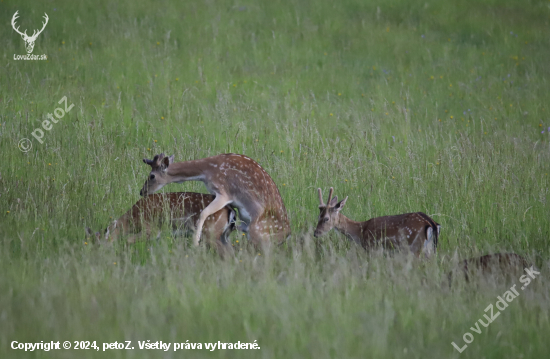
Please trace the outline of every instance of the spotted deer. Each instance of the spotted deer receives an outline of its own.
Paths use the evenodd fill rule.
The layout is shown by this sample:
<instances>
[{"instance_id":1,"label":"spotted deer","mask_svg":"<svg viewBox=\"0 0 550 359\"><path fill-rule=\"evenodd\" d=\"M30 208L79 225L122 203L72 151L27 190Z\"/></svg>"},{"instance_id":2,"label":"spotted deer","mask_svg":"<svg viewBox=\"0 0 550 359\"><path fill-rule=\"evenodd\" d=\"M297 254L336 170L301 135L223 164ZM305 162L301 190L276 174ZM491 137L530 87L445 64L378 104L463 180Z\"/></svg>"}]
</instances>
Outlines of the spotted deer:
<instances>
[{"instance_id":1,"label":"spotted deer","mask_svg":"<svg viewBox=\"0 0 550 359\"><path fill-rule=\"evenodd\" d=\"M273 241L279 244L285 241L290 234L290 226L286 209L277 186L267 172L255 161L244 155L229 153L197 160L174 163L174 156L167 157L163 154L157 155L152 160L144 159L143 162L151 166L151 171L140 192L142 196L153 193L168 184L189 181L202 181L210 193L215 195L215 199L203 210L197 222L193 243L198 246L204 222L208 216L227 206L237 209L239 218L242 222L238 229L246 233L254 245L265 245Z\"/></svg>"},{"instance_id":2,"label":"spotted deer","mask_svg":"<svg viewBox=\"0 0 550 359\"><path fill-rule=\"evenodd\" d=\"M373 218L364 222L356 222L343 215L341 211L347 201L348 197L339 202L337 195L332 199L333 189L331 186L328 199L326 205L323 201L321 188L318 189L320 214L317 226L314 233L314 237L318 238L333 228L340 232L353 241L368 250L379 247L386 249L402 249L406 247L418 257L422 252L427 257L431 256L436 251L440 228L441 226L434 221L427 215L421 212L411 213Z\"/></svg>"},{"instance_id":3,"label":"spotted deer","mask_svg":"<svg viewBox=\"0 0 550 359\"><path fill-rule=\"evenodd\" d=\"M160 228L166 220L175 234L188 234L195 231L201 214L207 206L211 204L215 199L214 195L189 192L173 192L175 193L154 194L141 198L124 214L108 226L104 232L104 240L111 242L126 235L128 243L134 243L142 238L149 240L152 236L157 234L152 232L157 230L160 236ZM219 211L215 212L207 217L205 223L202 235L208 242L215 241L220 254L230 248L228 239L230 234L235 228L235 211L229 207L223 207ZM101 235L97 232L95 236L99 242ZM91 230L87 228L87 235L92 236Z\"/></svg>"}]
</instances>

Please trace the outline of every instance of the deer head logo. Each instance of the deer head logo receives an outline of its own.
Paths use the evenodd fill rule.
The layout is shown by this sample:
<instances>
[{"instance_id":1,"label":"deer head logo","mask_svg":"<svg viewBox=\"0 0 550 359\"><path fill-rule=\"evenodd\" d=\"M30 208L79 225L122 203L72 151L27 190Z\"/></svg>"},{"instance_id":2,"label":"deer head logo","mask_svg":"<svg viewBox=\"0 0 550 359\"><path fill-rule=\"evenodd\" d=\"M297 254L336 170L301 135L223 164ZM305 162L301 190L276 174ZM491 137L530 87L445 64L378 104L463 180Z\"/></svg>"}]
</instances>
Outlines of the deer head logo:
<instances>
[{"instance_id":1,"label":"deer head logo","mask_svg":"<svg viewBox=\"0 0 550 359\"><path fill-rule=\"evenodd\" d=\"M28 36L26 33L27 29L23 33L19 31L19 27L16 27L16 20L18 17L18 12L17 10L13 17L11 23L14 30L21 35L21 36L25 42L25 44L26 50L28 54L31 54L34 48L35 42L39 34L43 31L47 24L49 19L46 13L45 13L44 17L45 21L43 25L42 29L37 32L37 30L34 30L32 36Z\"/></svg>"}]
</instances>

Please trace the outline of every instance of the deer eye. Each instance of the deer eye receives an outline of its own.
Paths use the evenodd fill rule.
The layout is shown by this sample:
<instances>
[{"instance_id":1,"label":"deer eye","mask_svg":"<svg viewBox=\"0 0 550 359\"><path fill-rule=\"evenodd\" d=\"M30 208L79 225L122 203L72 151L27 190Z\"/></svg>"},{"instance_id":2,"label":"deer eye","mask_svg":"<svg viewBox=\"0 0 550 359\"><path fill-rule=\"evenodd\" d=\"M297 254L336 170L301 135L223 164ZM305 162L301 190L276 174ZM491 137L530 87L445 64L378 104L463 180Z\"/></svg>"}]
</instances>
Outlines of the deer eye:
<instances>
[{"instance_id":1,"label":"deer eye","mask_svg":"<svg viewBox=\"0 0 550 359\"><path fill-rule=\"evenodd\" d=\"M153 174L151 174L149 178L151 180L155 179L155 175Z\"/></svg>"}]
</instances>

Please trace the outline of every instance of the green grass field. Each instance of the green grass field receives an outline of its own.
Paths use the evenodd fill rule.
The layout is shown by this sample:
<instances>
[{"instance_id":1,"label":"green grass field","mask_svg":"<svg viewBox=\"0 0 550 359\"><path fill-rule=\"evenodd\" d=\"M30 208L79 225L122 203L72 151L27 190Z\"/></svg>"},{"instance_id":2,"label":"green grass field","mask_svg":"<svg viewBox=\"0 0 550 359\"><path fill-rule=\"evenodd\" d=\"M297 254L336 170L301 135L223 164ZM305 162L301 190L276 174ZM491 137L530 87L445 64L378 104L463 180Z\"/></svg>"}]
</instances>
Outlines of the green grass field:
<instances>
[{"instance_id":1,"label":"green grass field","mask_svg":"<svg viewBox=\"0 0 550 359\"><path fill-rule=\"evenodd\" d=\"M2 66L0 83L0 358L51 358L211 358L544 358L550 351L549 251L550 93L550 1L403 1L285 1L61 1L39 2L0 1ZM173 238L167 229L159 242L97 247L86 241L84 228L103 229L135 203L150 168L141 161L162 152L183 161L229 152L244 153L259 162L277 183L289 213L293 234L285 246L267 256L246 247L241 233L232 234L238 261L222 261L213 250L191 248L188 239ZM332 185L340 198L350 196L343 213L354 220L423 210L443 225L436 259L420 263L407 256L370 256L337 233L318 239L312 238L318 215L317 187L326 193ZM536 263L542 273L479 335L469 329L513 283L498 277L445 285L446 274L460 259L505 250L515 252ZM139 350L136 342L146 340L174 343L258 342L260 350ZM48 61L16 61L13 56L26 54L23 39L11 29L10 19L18 9L20 30L38 28L46 12L50 22L36 40L33 55L47 54ZM52 341L96 341L101 350L25 351L11 349L12 342ZM31 134L57 108L64 95L75 106L38 141ZM207 191L200 182L167 185L162 191ZM103 343L131 340L136 349L101 351ZM461 354L450 344L464 345L463 333L472 332L474 340ZM22 137L32 140L32 149L24 154L17 146Z\"/></svg>"}]
</instances>

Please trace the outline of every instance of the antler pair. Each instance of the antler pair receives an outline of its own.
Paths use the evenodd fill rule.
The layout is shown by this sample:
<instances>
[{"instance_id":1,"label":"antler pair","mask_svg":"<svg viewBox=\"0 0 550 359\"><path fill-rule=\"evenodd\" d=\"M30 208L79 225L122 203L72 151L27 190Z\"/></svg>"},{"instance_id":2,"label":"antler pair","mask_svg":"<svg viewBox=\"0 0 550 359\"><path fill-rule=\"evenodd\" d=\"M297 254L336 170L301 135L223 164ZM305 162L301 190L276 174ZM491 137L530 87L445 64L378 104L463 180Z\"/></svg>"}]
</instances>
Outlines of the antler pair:
<instances>
[{"instance_id":1,"label":"antler pair","mask_svg":"<svg viewBox=\"0 0 550 359\"><path fill-rule=\"evenodd\" d=\"M169 157L165 156L163 152L159 155L155 155L153 159L154 160L144 159L143 158L143 162L151 166L153 170L155 170L159 168L164 169L166 169L169 165L173 163L174 159L174 155L173 155Z\"/></svg>"},{"instance_id":2,"label":"antler pair","mask_svg":"<svg viewBox=\"0 0 550 359\"><path fill-rule=\"evenodd\" d=\"M160 165L160 161L165 157L164 153L159 154L161 155L155 155L153 159L154 160L144 159L143 158L143 162L151 166L152 167L157 167Z\"/></svg>"},{"instance_id":3,"label":"antler pair","mask_svg":"<svg viewBox=\"0 0 550 359\"><path fill-rule=\"evenodd\" d=\"M320 204L319 208L320 207L324 207L328 206L323 202L322 193L322 192L321 188L318 188L318 192ZM329 205L330 203L332 198L333 192L333 187L331 187L329 192L329 196L327 202Z\"/></svg>"},{"instance_id":4,"label":"antler pair","mask_svg":"<svg viewBox=\"0 0 550 359\"><path fill-rule=\"evenodd\" d=\"M49 19L46 13L44 14L45 24L43 21L43 25L42 29L37 32L37 30L34 30L32 36L28 36L26 33L27 30L23 31L25 32L23 33L19 31L19 27L16 28L16 24L15 22L18 17L18 11L16 11L16 12L12 18L11 24L12 24L13 29L27 40L27 39L32 40L30 39L34 39L43 31L47 24Z\"/></svg>"}]
</instances>

